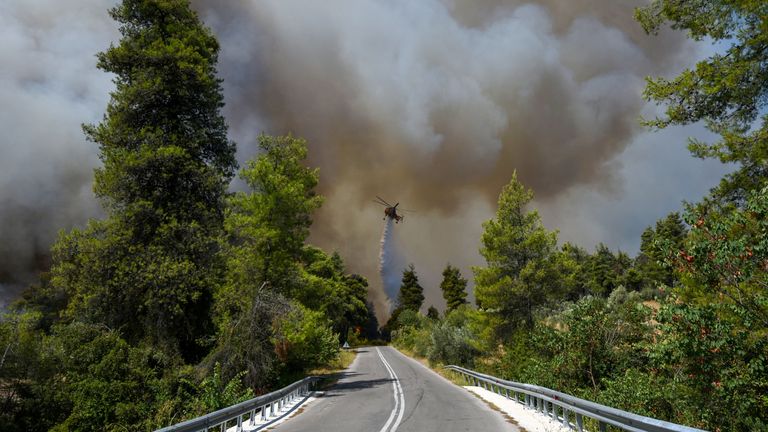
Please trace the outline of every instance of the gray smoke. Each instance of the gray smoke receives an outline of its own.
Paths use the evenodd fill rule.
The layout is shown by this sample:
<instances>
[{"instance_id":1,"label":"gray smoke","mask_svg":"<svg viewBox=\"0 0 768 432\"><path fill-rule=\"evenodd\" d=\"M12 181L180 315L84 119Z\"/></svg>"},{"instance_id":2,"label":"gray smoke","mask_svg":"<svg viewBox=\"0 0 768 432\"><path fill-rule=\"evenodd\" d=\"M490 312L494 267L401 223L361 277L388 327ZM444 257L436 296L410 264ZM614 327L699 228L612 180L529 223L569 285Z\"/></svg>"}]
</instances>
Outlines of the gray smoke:
<instances>
[{"instance_id":1,"label":"gray smoke","mask_svg":"<svg viewBox=\"0 0 768 432\"><path fill-rule=\"evenodd\" d=\"M644 106L640 96L644 75L668 73L691 61L694 51L681 35L668 33L648 38L632 18L633 9L645 0L510 0L341 0L320 2L305 0L258 0L231 2L193 0L193 4L221 42L220 73L224 81L227 117L242 161L256 154L255 137L261 132L298 135L309 139L311 164L321 168L320 192L328 197L314 224L311 241L345 256L352 270L377 280L380 209L370 201L376 194L389 197L419 211L397 227L402 262L414 262L426 290L426 305L442 306L438 277L446 261L456 264L471 279L469 266L481 263L477 251L482 221L492 216L496 197L514 169L542 203L552 203L583 189L606 196L621 196L622 155L638 134L637 120ZM6 109L0 119L0 151L0 283L24 280L44 265L46 252L57 230L79 225L98 213L90 188L93 167L98 164L97 146L84 140L79 123L97 121L104 111L111 88L108 75L96 69L94 55L117 39L116 25L105 13L115 0L28 1L8 0L0 3L0 100ZM371 293L380 314L387 310L384 290L379 286ZM629 236L636 237L651 220L627 223ZM680 198L689 198L691 186L675 185ZM571 231L568 218L557 218L563 233Z\"/></svg>"},{"instance_id":2,"label":"gray smoke","mask_svg":"<svg viewBox=\"0 0 768 432\"><path fill-rule=\"evenodd\" d=\"M68 229L75 225L82 225L88 217L98 215L98 208L91 192L92 170L99 162L95 145L85 142L80 124L97 120L103 112L111 89L110 76L95 69L95 53L106 48L116 36L116 27L104 13L113 1L79 0L72 2L11 0L0 2L0 89L0 99L3 109L0 115L0 280L0 302L4 303L37 276L37 272L48 267L49 248L59 229Z\"/></svg>"},{"instance_id":3,"label":"gray smoke","mask_svg":"<svg viewBox=\"0 0 768 432\"><path fill-rule=\"evenodd\" d=\"M481 221L491 216L495 200L514 169L540 200L552 200L579 185L618 195L622 189L616 159L638 133L638 119L644 104L640 96L646 75L661 73L678 66L681 55L687 57L683 36L668 34L649 39L631 16L643 0L595 1L555 1L365 0L324 2L272 0L226 3L198 0L194 3L223 45L221 73L225 81L228 117L243 157L252 154L252 136L263 130L272 133L293 133L309 139L311 164L321 167L321 192L328 197L313 229L313 241L327 248L337 249L352 261L352 268L370 277L376 274L378 227L370 199L376 195L388 196L420 211L402 225L404 262L414 262L426 286L427 304L443 305L438 287L440 271L447 261L457 263L467 275L471 264L478 264L477 249Z\"/></svg>"}]
</instances>

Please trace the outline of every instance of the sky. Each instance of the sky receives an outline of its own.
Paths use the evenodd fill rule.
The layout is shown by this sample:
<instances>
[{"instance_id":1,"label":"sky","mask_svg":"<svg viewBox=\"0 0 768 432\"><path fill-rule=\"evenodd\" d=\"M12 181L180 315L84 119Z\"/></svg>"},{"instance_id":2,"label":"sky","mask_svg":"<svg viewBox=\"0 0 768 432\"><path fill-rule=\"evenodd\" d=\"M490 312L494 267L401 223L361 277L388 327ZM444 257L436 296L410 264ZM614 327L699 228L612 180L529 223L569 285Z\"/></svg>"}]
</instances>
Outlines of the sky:
<instances>
[{"instance_id":1,"label":"sky","mask_svg":"<svg viewBox=\"0 0 768 432\"><path fill-rule=\"evenodd\" d=\"M548 229L559 229L559 238L592 249L598 243L635 254L642 230L670 212L680 210L682 200L697 201L729 170L718 162L693 159L685 147L687 137L711 138L700 125L653 132L640 127L639 118L657 116L660 108L643 100L644 76L672 76L712 51L710 45L694 45L681 34L665 30L656 37L647 36L631 16L642 0L508 0L340 0L324 2L305 0L270 0L227 2L192 0L192 4L222 43L219 64L227 104L224 109L241 163L257 154L255 143L258 133L293 134L307 139L310 151L309 165L320 167L320 191L327 200L316 216L310 241L328 250L339 250L351 271L361 273L371 281L371 295L381 310L385 300L377 272L383 209L372 202L376 195L416 211L394 227L393 238L401 263L414 263L427 293L425 305L444 306L438 287L442 268L450 261L471 281L471 265L483 265L478 250L483 221L492 217L499 192L514 171L537 195L534 204ZM86 142L80 125L101 119L113 87L109 75L95 68L95 54L119 39L117 27L105 13L114 0L5 0L0 5L0 99L4 109L0 121L0 295L6 301L48 264L47 252L58 231L84 225L88 218L103 216L91 190L93 168L99 165L97 144Z\"/></svg>"}]
</instances>

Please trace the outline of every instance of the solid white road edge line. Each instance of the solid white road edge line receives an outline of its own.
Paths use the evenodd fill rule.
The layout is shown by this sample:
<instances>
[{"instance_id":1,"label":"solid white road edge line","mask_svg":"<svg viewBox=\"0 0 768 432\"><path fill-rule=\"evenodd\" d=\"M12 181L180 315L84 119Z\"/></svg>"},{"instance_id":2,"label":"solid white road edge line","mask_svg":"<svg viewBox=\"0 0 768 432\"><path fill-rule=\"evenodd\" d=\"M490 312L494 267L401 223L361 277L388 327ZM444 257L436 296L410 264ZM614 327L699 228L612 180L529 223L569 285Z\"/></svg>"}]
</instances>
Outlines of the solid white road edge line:
<instances>
[{"instance_id":1,"label":"solid white road edge line","mask_svg":"<svg viewBox=\"0 0 768 432\"><path fill-rule=\"evenodd\" d=\"M387 370L390 377L393 381L393 394L395 401L395 405L387 421L380 432L395 432L403 418L405 402L404 399L404 394L398 378L390 364L386 360L377 346L376 350L379 357ZM397 418L391 429L388 428L397 414Z\"/></svg>"}]
</instances>

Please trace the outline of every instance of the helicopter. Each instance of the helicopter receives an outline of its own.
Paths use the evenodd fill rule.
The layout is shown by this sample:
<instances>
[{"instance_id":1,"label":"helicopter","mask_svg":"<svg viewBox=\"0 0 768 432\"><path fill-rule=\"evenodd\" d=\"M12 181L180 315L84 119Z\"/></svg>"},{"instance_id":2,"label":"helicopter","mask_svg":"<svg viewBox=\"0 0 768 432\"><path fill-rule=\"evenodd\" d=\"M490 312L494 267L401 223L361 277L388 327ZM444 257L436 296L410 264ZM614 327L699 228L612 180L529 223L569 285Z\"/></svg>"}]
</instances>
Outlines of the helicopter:
<instances>
[{"instance_id":1,"label":"helicopter","mask_svg":"<svg viewBox=\"0 0 768 432\"><path fill-rule=\"evenodd\" d=\"M397 214L397 208L399 204L398 202L393 206L379 196L376 196L377 200L374 200L376 203L385 207L384 213L385 217L383 219L384 221L388 217L398 223L404 219L404 216Z\"/></svg>"}]
</instances>

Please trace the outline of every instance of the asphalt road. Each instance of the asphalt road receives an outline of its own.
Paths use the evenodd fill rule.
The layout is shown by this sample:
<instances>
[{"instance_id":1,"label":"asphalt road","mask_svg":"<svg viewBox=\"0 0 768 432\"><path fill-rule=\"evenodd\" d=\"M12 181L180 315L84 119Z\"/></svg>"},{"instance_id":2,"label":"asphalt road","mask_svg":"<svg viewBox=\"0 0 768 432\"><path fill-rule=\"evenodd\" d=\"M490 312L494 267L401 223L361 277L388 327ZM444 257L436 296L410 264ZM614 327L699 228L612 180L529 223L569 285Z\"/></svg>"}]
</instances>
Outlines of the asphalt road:
<instances>
[{"instance_id":1,"label":"asphalt road","mask_svg":"<svg viewBox=\"0 0 768 432\"><path fill-rule=\"evenodd\" d=\"M357 358L336 385L307 406L303 412L270 430L283 432L314 431L355 432L365 431L380 432L410 431L415 432L492 431L518 431L516 427L505 421L503 417L464 389L454 385L427 368L390 347L359 348Z\"/></svg>"}]
</instances>

